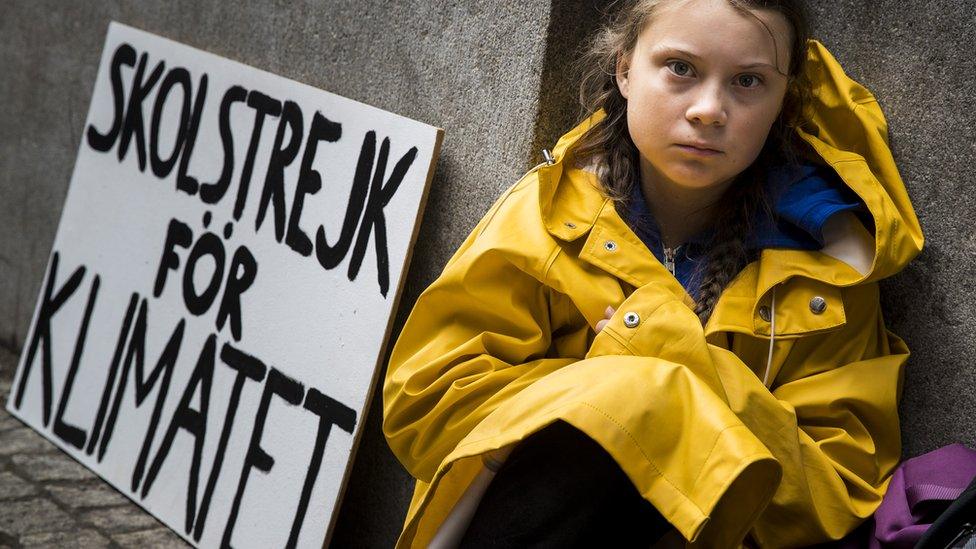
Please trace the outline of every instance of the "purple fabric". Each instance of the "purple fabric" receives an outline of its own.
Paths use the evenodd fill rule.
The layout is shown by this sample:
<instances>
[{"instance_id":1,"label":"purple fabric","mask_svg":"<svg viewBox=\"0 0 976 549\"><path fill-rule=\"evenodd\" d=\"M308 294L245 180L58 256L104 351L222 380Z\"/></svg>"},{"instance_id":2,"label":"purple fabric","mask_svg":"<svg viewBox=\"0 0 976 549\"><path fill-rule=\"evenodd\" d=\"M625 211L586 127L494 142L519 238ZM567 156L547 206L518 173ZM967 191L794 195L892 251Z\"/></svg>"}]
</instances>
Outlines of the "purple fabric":
<instances>
[{"instance_id":1,"label":"purple fabric","mask_svg":"<svg viewBox=\"0 0 976 549\"><path fill-rule=\"evenodd\" d=\"M903 462L894 473L885 496L874 515L875 529L868 546L874 549L910 549L916 544L926 530L950 503L960 495L976 475L976 452L959 443L955 443Z\"/></svg>"}]
</instances>

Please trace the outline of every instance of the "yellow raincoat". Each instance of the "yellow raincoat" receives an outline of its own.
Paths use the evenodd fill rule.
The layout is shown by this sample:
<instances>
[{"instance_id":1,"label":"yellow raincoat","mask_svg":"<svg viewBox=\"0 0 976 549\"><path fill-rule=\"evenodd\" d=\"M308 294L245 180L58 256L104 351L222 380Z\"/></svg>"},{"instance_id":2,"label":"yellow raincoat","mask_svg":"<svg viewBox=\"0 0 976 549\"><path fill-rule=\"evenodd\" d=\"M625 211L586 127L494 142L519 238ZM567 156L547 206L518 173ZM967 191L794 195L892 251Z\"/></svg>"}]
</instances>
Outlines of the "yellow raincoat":
<instances>
[{"instance_id":1,"label":"yellow raincoat","mask_svg":"<svg viewBox=\"0 0 976 549\"><path fill-rule=\"evenodd\" d=\"M850 211L833 217L824 230L826 245L822 250L766 249L729 284L704 329L694 313L692 298L636 236L600 192L596 175L574 164L572 146L594 119L588 120L561 138L553 152L555 162L534 168L500 197L451 259L438 279L420 296L393 350L384 387L384 432L394 453L418 481L398 547L425 547L482 467L482 455L515 443L560 418L592 437L612 455L640 492L695 547L734 547L745 543L768 547L794 547L842 537L876 510L902 451L897 411L908 348L883 325L877 281L901 270L921 249L924 238L888 146L886 121L872 93L848 77L822 43L808 42L808 72L816 89L803 138L867 205L877 229L872 236ZM595 336L594 328L609 304L618 309L606 327ZM637 313L638 324L623 322L626 313Z\"/></svg>"}]
</instances>

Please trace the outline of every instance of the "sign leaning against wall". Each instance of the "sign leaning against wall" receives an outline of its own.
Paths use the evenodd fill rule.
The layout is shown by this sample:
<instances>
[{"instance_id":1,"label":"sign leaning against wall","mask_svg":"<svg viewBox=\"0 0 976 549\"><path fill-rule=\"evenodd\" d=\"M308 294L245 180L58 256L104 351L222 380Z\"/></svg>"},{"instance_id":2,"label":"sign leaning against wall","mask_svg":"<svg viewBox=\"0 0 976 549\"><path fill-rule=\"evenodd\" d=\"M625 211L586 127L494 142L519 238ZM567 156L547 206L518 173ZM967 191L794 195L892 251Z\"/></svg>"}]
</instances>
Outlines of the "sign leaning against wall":
<instances>
[{"instance_id":1,"label":"sign leaning against wall","mask_svg":"<svg viewBox=\"0 0 976 549\"><path fill-rule=\"evenodd\" d=\"M207 547L322 546L329 537L383 352L442 137L442 130L113 22L109 28L82 140L47 270L7 409L194 544Z\"/></svg>"}]
</instances>

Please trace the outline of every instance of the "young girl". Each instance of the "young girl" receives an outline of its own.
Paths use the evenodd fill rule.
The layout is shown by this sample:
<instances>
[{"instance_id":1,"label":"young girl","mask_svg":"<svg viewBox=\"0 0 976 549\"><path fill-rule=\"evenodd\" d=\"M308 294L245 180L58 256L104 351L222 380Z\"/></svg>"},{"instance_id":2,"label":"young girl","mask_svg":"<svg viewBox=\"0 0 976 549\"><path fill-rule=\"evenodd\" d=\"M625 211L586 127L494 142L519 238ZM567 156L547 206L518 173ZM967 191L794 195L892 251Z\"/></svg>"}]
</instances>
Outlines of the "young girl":
<instances>
[{"instance_id":1,"label":"young girl","mask_svg":"<svg viewBox=\"0 0 976 549\"><path fill-rule=\"evenodd\" d=\"M823 44L808 38L804 16L793 1L711 0L643 0L629 3L592 44L581 95L592 115L559 140L552 153L497 201L415 305L392 353L384 389L384 430L391 448L417 481L399 547L501 547L648 546L663 535L702 547L796 547L842 538L875 511L901 453L897 408L907 347L883 325L876 282L901 270L922 249L922 234L888 146L886 122L872 93L847 77Z\"/></svg>"}]
</instances>

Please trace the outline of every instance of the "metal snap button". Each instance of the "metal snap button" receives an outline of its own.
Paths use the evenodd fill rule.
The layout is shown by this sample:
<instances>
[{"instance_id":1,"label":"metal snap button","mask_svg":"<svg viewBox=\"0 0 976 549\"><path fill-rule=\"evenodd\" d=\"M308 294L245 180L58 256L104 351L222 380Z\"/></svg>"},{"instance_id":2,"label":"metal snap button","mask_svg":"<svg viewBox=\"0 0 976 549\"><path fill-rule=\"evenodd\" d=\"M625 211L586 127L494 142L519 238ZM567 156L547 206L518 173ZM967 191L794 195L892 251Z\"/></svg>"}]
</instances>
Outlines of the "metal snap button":
<instances>
[{"instance_id":1,"label":"metal snap button","mask_svg":"<svg viewBox=\"0 0 976 549\"><path fill-rule=\"evenodd\" d=\"M628 312L624 315L623 319L625 326L629 328L634 328L638 326L640 321L639 315L635 312Z\"/></svg>"},{"instance_id":2,"label":"metal snap button","mask_svg":"<svg viewBox=\"0 0 976 549\"><path fill-rule=\"evenodd\" d=\"M615 241L611 240L607 240L604 245L604 248L608 251L614 252L617 248L617 245Z\"/></svg>"},{"instance_id":3,"label":"metal snap button","mask_svg":"<svg viewBox=\"0 0 976 549\"><path fill-rule=\"evenodd\" d=\"M568 222L564 223L565 226L571 229L574 229L578 226L574 223L570 222Z\"/></svg>"},{"instance_id":4,"label":"metal snap button","mask_svg":"<svg viewBox=\"0 0 976 549\"><path fill-rule=\"evenodd\" d=\"M550 151L546 148L542 149L542 153L544 160L546 164L551 165L555 163L554 159Z\"/></svg>"},{"instance_id":5,"label":"metal snap button","mask_svg":"<svg viewBox=\"0 0 976 549\"><path fill-rule=\"evenodd\" d=\"M771 318L770 312L770 308L765 305L759 306L759 315L762 320L766 322L769 322Z\"/></svg>"},{"instance_id":6,"label":"metal snap button","mask_svg":"<svg viewBox=\"0 0 976 549\"><path fill-rule=\"evenodd\" d=\"M825 310L827 306L826 300L820 296L816 296L812 298L809 305L811 310L814 314L822 314Z\"/></svg>"}]
</instances>

